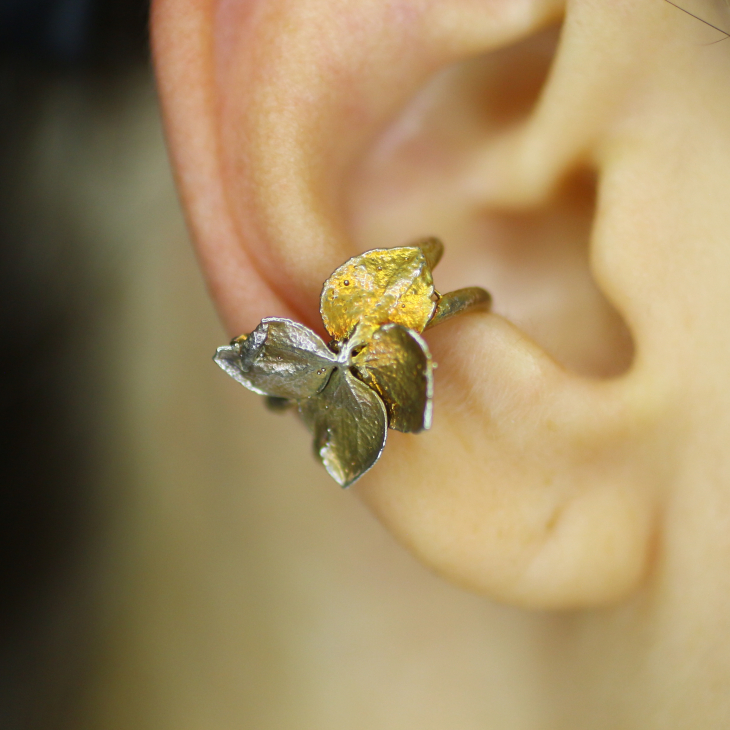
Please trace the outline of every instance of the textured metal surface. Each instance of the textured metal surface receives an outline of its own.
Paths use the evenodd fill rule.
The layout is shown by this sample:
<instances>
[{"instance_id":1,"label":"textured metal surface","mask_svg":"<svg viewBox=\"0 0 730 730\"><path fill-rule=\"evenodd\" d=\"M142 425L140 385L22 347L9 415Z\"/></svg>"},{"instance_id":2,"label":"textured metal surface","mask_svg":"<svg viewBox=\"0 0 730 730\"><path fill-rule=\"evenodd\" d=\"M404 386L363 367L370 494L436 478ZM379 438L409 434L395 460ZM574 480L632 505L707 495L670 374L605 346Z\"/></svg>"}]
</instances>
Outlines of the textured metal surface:
<instances>
[{"instance_id":1,"label":"textured metal surface","mask_svg":"<svg viewBox=\"0 0 730 730\"><path fill-rule=\"evenodd\" d=\"M379 394L385 403L390 427L403 432L418 432L430 427L433 390L433 368L430 354L426 343L416 332L394 324L389 324L376 329L368 343L353 359L355 369L359 377Z\"/></svg>"},{"instance_id":2,"label":"textured metal surface","mask_svg":"<svg viewBox=\"0 0 730 730\"><path fill-rule=\"evenodd\" d=\"M321 390L326 383L335 364L336 357L318 336L305 326L287 319L267 318L262 321L251 334L244 338L238 338L231 346L219 348L214 359L228 374L254 392L283 399L298 399L305 398Z\"/></svg>"},{"instance_id":3,"label":"textured metal surface","mask_svg":"<svg viewBox=\"0 0 730 730\"><path fill-rule=\"evenodd\" d=\"M438 325L459 314L474 310L488 310L491 305L492 297L487 291L479 287L469 287L450 292L441 296L437 303L436 309L431 319L425 327L429 328Z\"/></svg>"},{"instance_id":4,"label":"textured metal surface","mask_svg":"<svg viewBox=\"0 0 730 730\"><path fill-rule=\"evenodd\" d=\"M444 245L441 240L435 237L426 237L413 242L411 245L416 246L421 249L431 270L433 270L442 258L444 251Z\"/></svg>"},{"instance_id":5,"label":"textured metal surface","mask_svg":"<svg viewBox=\"0 0 730 730\"><path fill-rule=\"evenodd\" d=\"M356 325L376 327L381 324L392 322L417 331L422 331L434 312L436 297L430 268L421 247L414 246L391 249L376 249L350 259L333 273L324 284L321 296L320 309L324 325L331 336L336 340L343 340L350 336Z\"/></svg>"},{"instance_id":6,"label":"textured metal surface","mask_svg":"<svg viewBox=\"0 0 730 730\"><path fill-rule=\"evenodd\" d=\"M473 286L441 296L434 289L431 271L443 255L443 244L436 238L425 238L403 248L372 250L348 260L323 285L320 309L325 327L333 339L329 347L314 332L294 321L278 318L265 318L250 335L242 335L227 346L218 349L214 359L231 376L251 390L267 397L268 407L280 411L295 405L314 437L314 452L332 477L343 487L349 486L374 465L384 448L388 427L407 432L417 432L431 427L434 364L420 332L464 311L488 307L492 297L484 290Z\"/></svg>"},{"instance_id":7,"label":"textured metal surface","mask_svg":"<svg viewBox=\"0 0 730 730\"><path fill-rule=\"evenodd\" d=\"M301 416L314 436L314 451L330 475L343 487L349 486L376 463L385 445L388 424L386 410L381 399L372 389L358 380L346 369L337 369L322 392L299 402Z\"/></svg>"}]
</instances>

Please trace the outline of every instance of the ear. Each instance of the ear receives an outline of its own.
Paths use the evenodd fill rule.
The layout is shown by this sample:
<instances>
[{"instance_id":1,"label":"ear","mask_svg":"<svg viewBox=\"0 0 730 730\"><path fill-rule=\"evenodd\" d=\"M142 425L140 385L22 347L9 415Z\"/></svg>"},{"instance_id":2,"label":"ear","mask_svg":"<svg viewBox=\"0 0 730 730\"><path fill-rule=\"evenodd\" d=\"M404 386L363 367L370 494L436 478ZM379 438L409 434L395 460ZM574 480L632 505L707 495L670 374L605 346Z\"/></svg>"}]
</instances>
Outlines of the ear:
<instances>
[{"instance_id":1,"label":"ear","mask_svg":"<svg viewBox=\"0 0 730 730\"><path fill-rule=\"evenodd\" d=\"M640 83L626 70L631 33L615 5L578 1L569 5L561 33L556 30L564 9L558 0L401 0L394 2L351 0L157 0L153 13L154 47L168 138L184 206L211 291L231 335L251 330L263 316L289 316L317 328L319 290L324 279L347 258L370 247L399 245L422 234L440 235L447 245L439 291L476 284L493 290L498 314L469 316L426 334L439 363L433 430L416 437L391 432L384 458L356 489L395 534L428 564L460 584L506 601L534 607L568 608L613 602L637 587L646 573L654 537L657 494L663 472L646 444L667 409L660 381L640 357L632 364L631 331L641 354L641 305L632 295L626 252L631 250L630 217L612 218L602 191L596 214L593 188L610 178L622 154L604 155L624 97Z\"/></svg>"}]
</instances>

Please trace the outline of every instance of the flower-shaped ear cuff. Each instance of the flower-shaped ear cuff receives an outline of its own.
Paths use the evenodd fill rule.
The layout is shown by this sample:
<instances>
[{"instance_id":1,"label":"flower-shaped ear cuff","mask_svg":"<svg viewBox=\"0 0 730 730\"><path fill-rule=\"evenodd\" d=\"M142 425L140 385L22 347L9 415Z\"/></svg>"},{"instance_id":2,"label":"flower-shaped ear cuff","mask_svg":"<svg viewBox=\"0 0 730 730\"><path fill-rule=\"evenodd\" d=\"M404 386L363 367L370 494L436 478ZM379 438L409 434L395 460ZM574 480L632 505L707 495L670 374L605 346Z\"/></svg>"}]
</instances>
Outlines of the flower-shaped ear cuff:
<instances>
[{"instance_id":1,"label":"flower-shaped ear cuff","mask_svg":"<svg viewBox=\"0 0 730 730\"><path fill-rule=\"evenodd\" d=\"M439 239L429 238L406 247L372 250L348 260L327 279L322 288L320 310L325 328L332 339L327 345L315 332L287 318L264 318L252 333L235 338L229 346L218 348L214 360L223 370L251 390L267 397L271 408L295 406L314 437L314 452L332 477L343 487L349 486L375 464L384 449L388 428L416 433L431 426L434 364L421 332L460 313L479 307L487 308L492 301L487 291L474 286L439 296L434 287L431 272L443 254L443 245Z\"/></svg>"}]
</instances>

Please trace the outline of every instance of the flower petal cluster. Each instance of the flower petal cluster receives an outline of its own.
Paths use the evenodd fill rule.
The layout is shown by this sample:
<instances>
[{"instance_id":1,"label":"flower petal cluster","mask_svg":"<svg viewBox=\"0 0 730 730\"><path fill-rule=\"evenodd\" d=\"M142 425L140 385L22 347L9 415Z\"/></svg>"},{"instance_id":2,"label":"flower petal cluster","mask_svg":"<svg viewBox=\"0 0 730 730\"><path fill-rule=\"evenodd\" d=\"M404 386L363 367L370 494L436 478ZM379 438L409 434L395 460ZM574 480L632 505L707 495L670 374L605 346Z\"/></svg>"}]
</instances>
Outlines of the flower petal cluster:
<instances>
[{"instance_id":1,"label":"flower petal cluster","mask_svg":"<svg viewBox=\"0 0 730 730\"><path fill-rule=\"evenodd\" d=\"M418 245L387 249L376 249L350 259L333 273L323 286L320 307L323 323L332 340L328 345L313 331L299 323L283 318L264 318L252 333L236 338L229 346L219 348L214 358L221 368L249 389L282 403L296 404L300 415L314 436L314 452L330 474L343 488L352 484L378 461L385 445L388 427L405 432L416 432L430 428L433 388L433 365L429 350L420 334L433 318L439 297L434 288L431 270L440 258L444 247L437 239L427 239Z\"/></svg>"}]
</instances>

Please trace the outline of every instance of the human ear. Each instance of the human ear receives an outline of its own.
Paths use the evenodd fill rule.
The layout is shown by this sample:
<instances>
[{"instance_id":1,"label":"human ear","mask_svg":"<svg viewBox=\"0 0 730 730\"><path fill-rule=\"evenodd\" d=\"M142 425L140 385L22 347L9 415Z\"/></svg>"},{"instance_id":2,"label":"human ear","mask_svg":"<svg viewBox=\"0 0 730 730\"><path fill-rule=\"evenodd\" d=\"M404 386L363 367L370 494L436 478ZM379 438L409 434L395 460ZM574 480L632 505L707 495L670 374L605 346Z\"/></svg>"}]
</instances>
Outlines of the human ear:
<instances>
[{"instance_id":1,"label":"human ear","mask_svg":"<svg viewBox=\"0 0 730 730\"><path fill-rule=\"evenodd\" d=\"M638 586L646 574L656 534L657 497L665 468L647 445L667 410L662 380L656 378L649 358L631 360L631 335L642 353L641 318L632 292L630 219L611 217L611 175L623 153L610 146L626 94L640 83L625 58L632 36L621 25L624 6L579 0L564 6L556 0L404 0L392 3L355 0L156 0L153 11L154 49L167 132L184 206L211 291L231 335L251 330L263 316L290 316L316 328L319 291L324 278L345 259L366 248L398 245L421 234L435 234L445 239L444 283L434 276L439 290L478 284L494 290L498 314L471 315L427 334L438 364L433 430L417 437L391 433L385 456L355 489L402 542L447 578L499 599L531 607L572 608L616 601ZM560 35L551 29L565 15ZM594 211L594 181L600 194Z\"/></svg>"}]
</instances>

